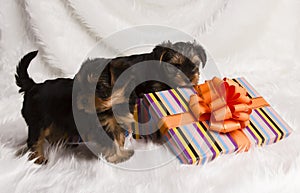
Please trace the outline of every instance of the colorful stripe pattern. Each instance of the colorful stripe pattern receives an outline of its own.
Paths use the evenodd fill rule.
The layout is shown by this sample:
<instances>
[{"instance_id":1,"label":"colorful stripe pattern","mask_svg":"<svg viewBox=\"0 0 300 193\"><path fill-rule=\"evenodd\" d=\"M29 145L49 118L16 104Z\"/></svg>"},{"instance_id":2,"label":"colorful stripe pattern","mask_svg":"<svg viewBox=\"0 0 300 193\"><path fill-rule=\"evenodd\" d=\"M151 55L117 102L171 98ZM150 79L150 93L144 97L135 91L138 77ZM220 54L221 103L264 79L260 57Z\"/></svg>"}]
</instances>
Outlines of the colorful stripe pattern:
<instances>
[{"instance_id":1,"label":"colorful stripe pattern","mask_svg":"<svg viewBox=\"0 0 300 193\"><path fill-rule=\"evenodd\" d=\"M262 107L264 108L254 109L250 116L250 125L242 131L247 135L250 140L252 145L254 146L258 145L259 146L271 144L277 142L282 139L288 136L292 131L292 130L281 118L275 111L272 107ZM233 80L246 89L250 98L254 98L260 96L256 90L243 78L237 78Z\"/></svg>"},{"instance_id":2,"label":"colorful stripe pattern","mask_svg":"<svg viewBox=\"0 0 300 193\"><path fill-rule=\"evenodd\" d=\"M166 143L182 163L187 164L203 164L214 159L221 154L233 153L239 149L236 143L229 134L222 134L207 130L209 123L204 121L169 129L167 133L164 136ZM139 102L135 117L144 121L147 119L148 123L142 126L134 125L137 133L139 128L145 131L145 127L147 127L148 131L157 130L157 124L160 119L165 116L181 113L189 111L188 106L188 102L191 95L196 93L193 88L180 88L148 94L146 94L142 102ZM252 111L250 118L250 125L242 130L250 141L252 146L260 146L274 143L288 136L293 131L279 116L272 107L263 107ZM243 78L232 79L243 87L247 89L250 98L260 97L259 93Z\"/></svg>"},{"instance_id":3,"label":"colorful stripe pattern","mask_svg":"<svg viewBox=\"0 0 300 193\"><path fill-rule=\"evenodd\" d=\"M148 108L146 104L144 103L145 101L141 99L137 99L137 101L134 110L134 116L135 122L133 122L131 126L132 128L132 132L134 139L144 138L146 137L150 137L150 135L158 130L157 126L157 122L160 120L155 116L153 116L153 120L152 118L151 120L151 113L152 115L156 114L155 113L153 108Z\"/></svg>"},{"instance_id":4,"label":"colorful stripe pattern","mask_svg":"<svg viewBox=\"0 0 300 193\"><path fill-rule=\"evenodd\" d=\"M238 149L237 145L229 135L225 135L214 132L208 131L208 123L204 122L195 123L174 128L170 128L164 136L166 143L177 156L182 163L189 164L203 164L212 160L223 153L232 153ZM196 93L193 88L180 88L148 94L146 94L144 98L144 106L138 112L143 112L145 108L149 107L148 110L152 120L148 123L157 129L157 121L161 118L167 115L172 115L189 111L188 102L191 95Z\"/></svg>"}]
</instances>

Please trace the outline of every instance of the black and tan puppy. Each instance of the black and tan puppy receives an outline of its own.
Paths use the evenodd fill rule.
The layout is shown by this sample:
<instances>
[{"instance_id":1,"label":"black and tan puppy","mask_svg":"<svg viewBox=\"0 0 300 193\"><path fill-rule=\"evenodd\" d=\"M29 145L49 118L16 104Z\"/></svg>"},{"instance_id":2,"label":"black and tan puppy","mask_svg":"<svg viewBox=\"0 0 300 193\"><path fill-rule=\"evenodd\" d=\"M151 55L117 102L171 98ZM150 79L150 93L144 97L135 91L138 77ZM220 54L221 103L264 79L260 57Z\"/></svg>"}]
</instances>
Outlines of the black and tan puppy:
<instances>
[{"instance_id":1,"label":"black and tan puppy","mask_svg":"<svg viewBox=\"0 0 300 193\"><path fill-rule=\"evenodd\" d=\"M180 42L173 44L171 42L167 42L155 47L152 52L144 54L135 55L113 58L115 59L99 59L87 60L84 65L90 64L91 69L88 71L94 71L94 68L98 66L105 66L101 75L98 80L96 94L102 101L98 107L98 117L101 123L105 128L107 132L112 134L115 144L122 149L125 137L125 129L129 128L133 120L133 111L136 99L143 96L143 94L153 92L169 89L171 86L157 80L162 77L176 83L179 86L185 86L188 82L192 84L197 84L199 77L199 68L204 66L206 63L206 54L204 49L198 43ZM142 66L139 71L132 70L129 76L118 85L116 83L119 77L127 70L136 65ZM152 63L156 62L160 66L151 68L145 66L145 62ZM141 83L139 82L151 73L151 80ZM113 112L113 106L121 106L118 110ZM155 135L159 142L159 131L155 133ZM129 102L130 114L126 109ZM133 89L127 88L133 85L135 85ZM129 90L134 92L129 93L125 93ZM115 115L119 117L117 122ZM170 68L171 64L174 68Z\"/></svg>"},{"instance_id":2,"label":"black and tan puppy","mask_svg":"<svg viewBox=\"0 0 300 193\"><path fill-rule=\"evenodd\" d=\"M62 144L66 144L73 139L83 137L79 135L77 124L75 124L73 113L78 112L80 115L80 119L84 120L86 132L84 132L84 138L92 140L97 143L101 151L101 152L108 161L112 160L116 162L121 160L125 160L125 158L115 160L116 150L111 140L108 140L104 137L97 141L93 139L93 132L98 131L97 123L99 123L97 116L93 119L93 114L101 102L98 97L95 97L95 89L91 89L88 81L83 80L92 80L93 74L85 70L88 64L83 66L79 71L77 75L83 79L78 81L79 87L73 88L74 84L74 79L63 78L59 78L52 80L47 80L42 83L35 83L32 78L29 77L27 69L32 59L39 53L36 51L29 53L23 57L19 63L15 77L16 79L16 83L20 88L19 92L24 94L23 108L21 112L28 126L28 132L27 147L23 153L30 149L31 153L29 159L36 159L35 163L40 164L45 163L47 160L44 155L43 145L46 139L52 144L60 143ZM93 106L86 105L90 102L87 96L93 95ZM133 152L131 152L125 157L129 158ZM105 131L101 136L106 136Z\"/></svg>"}]
</instances>

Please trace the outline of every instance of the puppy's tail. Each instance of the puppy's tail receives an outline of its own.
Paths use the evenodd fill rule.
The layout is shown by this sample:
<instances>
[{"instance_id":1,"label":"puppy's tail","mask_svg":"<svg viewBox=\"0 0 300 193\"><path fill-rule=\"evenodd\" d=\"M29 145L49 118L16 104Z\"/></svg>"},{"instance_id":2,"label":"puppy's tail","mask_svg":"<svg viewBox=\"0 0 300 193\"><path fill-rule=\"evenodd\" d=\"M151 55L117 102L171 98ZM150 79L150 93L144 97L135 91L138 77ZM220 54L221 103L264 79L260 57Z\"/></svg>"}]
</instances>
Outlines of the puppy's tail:
<instances>
[{"instance_id":1,"label":"puppy's tail","mask_svg":"<svg viewBox=\"0 0 300 193\"><path fill-rule=\"evenodd\" d=\"M34 51L25 55L20 61L17 67L16 68L16 72L15 77L17 86L21 87L20 88L19 93L29 90L35 85L35 83L32 78L30 78L28 73L27 70L32 59L35 58L38 52L39 51Z\"/></svg>"}]
</instances>

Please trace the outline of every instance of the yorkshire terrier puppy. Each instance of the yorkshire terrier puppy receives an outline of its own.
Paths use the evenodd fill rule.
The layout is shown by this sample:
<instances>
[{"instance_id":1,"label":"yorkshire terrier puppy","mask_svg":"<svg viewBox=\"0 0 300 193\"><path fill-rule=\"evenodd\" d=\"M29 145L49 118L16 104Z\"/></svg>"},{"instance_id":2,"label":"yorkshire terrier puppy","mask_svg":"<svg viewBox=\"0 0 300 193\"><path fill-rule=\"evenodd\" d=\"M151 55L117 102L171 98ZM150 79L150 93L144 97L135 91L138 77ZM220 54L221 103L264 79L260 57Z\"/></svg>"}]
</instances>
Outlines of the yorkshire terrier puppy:
<instances>
[{"instance_id":1,"label":"yorkshire terrier puppy","mask_svg":"<svg viewBox=\"0 0 300 193\"><path fill-rule=\"evenodd\" d=\"M59 78L52 80L47 80L42 83L35 83L32 78L29 77L27 69L32 59L37 55L38 51L33 51L24 56L17 67L15 78L16 78L16 83L20 88L19 92L24 94L23 106L21 112L28 126L27 148L20 150L19 155L29 150L31 152L29 160L35 160L35 163L40 164L48 162L44 155L43 145L46 139L51 144L67 144L75 139L79 139L82 138L91 140L97 143L101 148L101 154L109 160L109 156L114 156L113 143L104 138L93 140L93 132L98 130L102 131L97 125L99 122L97 116L93 119L93 114L102 102L95 94L95 89L92 89L89 82L93 80L93 74L85 70L88 64L84 65L77 74L79 84L74 88L74 79L64 78ZM84 122L83 128L87 131L83 132L83 136L78 131L77 124L74 119L74 113L79 114L80 118L79 122ZM88 100L92 100L93 105L88 105L91 101ZM88 97L93 95L92 99ZM105 134L100 135L105 136Z\"/></svg>"},{"instance_id":2,"label":"yorkshire terrier puppy","mask_svg":"<svg viewBox=\"0 0 300 193\"><path fill-rule=\"evenodd\" d=\"M103 71L98 80L96 90L97 95L102 101L97 109L98 117L101 124L110 135L115 142L116 148L119 152L119 156L114 157L116 160L110 160L113 162L118 162L118 160L131 155L128 151L124 149L125 130L131 127L133 120L133 110L137 98L141 98L146 93L155 92L170 89L170 85L157 80L156 78L163 77L170 80L180 86L187 86L187 82L191 84L197 84L199 79L199 68L205 66L207 60L205 50L198 43L180 42L173 44L170 42L165 42L155 47L152 52L143 54L120 57L112 59L99 59L87 60L84 65L88 63L92 69L89 70L91 71L98 66L103 66ZM159 66L152 69L148 67L142 68L137 72L133 69L128 77L119 85L115 85L121 74L130 68L136 65L144 65L144 62L157 62ZM157 131L153 136L158 143L160 140L160 135ZM148 74L152 74L150 80L140 83ZM112 112L113 106L125 106L117 111ZM129 104L130 111L121 111ZM135 85L133 89L128 88L133 85ZM118 122L116 119L116 114L118 117ZM129 91L133 91L130 93L125 93ZM183 81L187 79L188 81Z\"/></svg>"}]
</instances>

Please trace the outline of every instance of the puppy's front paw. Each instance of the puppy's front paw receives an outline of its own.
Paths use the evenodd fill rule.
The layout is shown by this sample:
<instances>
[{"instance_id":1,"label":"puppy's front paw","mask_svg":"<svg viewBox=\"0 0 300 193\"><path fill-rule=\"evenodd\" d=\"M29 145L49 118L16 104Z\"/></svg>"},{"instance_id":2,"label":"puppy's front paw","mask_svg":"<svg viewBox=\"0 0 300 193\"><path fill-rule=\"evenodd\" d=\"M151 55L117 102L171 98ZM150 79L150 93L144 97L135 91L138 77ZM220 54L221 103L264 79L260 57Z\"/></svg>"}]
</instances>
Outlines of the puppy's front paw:
<instances>
[{"instance_id":1,"label":"puppy's front paw","mask_svg":"<svg viewBox=\"0 0 300 193\"><path fill-rule=\"evenodd\" d=\"M107 157L107 159L106 160L111 163L116 163L114 164L126 161L131 157L133 156L134 152L134 150L127 150L123 149L119 151L115 154L111 156Z\"/></svg>"},{"instance_id":2,"label":"puppy's front paw","mask_svg":"<svg viewBox=\"0 0 300 193\"><path fill-rule=\"evenodd\" d=\"M134 150L128 150L125 149L121 150L121 157L123 157L123 161L126 161L127 160L134 155Z\"/></svg>"},{"instance_id":3,"label":"puppy's front paw","mask_svg":"<svg viewBox=\"0 0 300 193\"><path fill-rule=\"evenodd\" d=\"M31 153L28 159L30 160L34 160L35 159L34 163L36 164L43 165L41 164L45 164L49 161L42 155L39 155L38 157L37 153L33 152L34 153Z\"/></svg>"},{"instance_id":4,"label":"puppy's front paw","mask_svg":"<svg viewBox=\"0 0 300 193\"><path fill-rule=\"evenodd\" d=\"M47 164L48 161L49 160L44 157L40 157L38 158L33 162L36 164L42 165L43 163L43 165Z\"/></svg>"}]
</instances>

